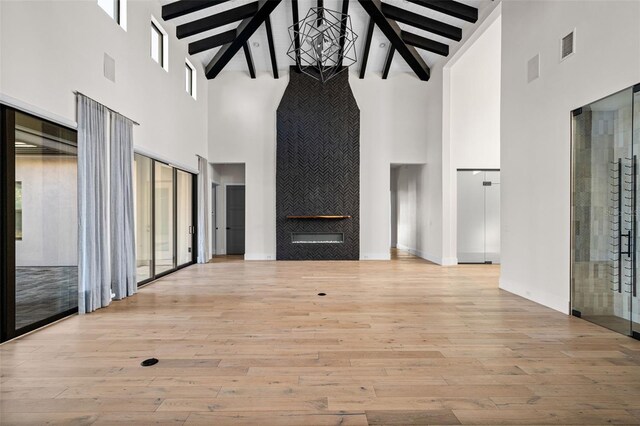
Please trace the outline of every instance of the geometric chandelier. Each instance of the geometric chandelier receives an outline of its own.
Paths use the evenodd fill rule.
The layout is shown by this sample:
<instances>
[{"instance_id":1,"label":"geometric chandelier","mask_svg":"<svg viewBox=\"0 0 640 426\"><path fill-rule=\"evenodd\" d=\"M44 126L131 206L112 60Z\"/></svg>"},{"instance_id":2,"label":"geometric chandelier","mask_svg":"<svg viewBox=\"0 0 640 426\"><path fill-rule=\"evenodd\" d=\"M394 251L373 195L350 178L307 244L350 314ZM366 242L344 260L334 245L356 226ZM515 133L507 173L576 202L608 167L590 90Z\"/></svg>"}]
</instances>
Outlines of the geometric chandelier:
<instances>
[{"instance_id":1,"label":"geometric chandelier","mask_svg":"<svg viewBox=\"0 0 640 426\"><path fill-rule=\"evenodd\" d=\"M289 28L291 40L291 45L287 53L297 64L301 71L324 83L351 65L356 62L355 43L358 36L352 31L350 15L319 7L310 9L306 17ZM341 38L341 30L344 30L344 36ZM299 42L300 47L295 46Z\"/></svg>"}]
</instances>

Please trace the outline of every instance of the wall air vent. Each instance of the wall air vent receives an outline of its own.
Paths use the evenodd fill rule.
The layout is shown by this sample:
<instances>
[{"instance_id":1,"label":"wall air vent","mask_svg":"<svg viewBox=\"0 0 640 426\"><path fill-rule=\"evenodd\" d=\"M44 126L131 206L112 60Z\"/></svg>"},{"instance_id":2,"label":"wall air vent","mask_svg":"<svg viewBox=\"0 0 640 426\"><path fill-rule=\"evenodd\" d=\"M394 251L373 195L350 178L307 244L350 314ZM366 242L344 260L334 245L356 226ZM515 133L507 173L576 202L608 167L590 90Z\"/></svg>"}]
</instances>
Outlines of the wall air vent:
<instances>
[{"instance_id":1,"label":"wall air vent","mask_svg":"<svg viewBox=\"0 0 640 426\"><path fill-rule=\"evenodd\" d=\"M575 29L561 39L561 60L563 60L571 55L575 52Z\"/></svg>"},{"instance_id":2,"label":"wall air vent","mask_svg":"<svg viewBox=\"0 0 640 426\"><path fill-rule=\"evenodd\" d=\"M104 62L103 69L104 77L113 82L115 82L115 59L110 56L106 53L104 53Z\"/></svg>"}]
</instances>

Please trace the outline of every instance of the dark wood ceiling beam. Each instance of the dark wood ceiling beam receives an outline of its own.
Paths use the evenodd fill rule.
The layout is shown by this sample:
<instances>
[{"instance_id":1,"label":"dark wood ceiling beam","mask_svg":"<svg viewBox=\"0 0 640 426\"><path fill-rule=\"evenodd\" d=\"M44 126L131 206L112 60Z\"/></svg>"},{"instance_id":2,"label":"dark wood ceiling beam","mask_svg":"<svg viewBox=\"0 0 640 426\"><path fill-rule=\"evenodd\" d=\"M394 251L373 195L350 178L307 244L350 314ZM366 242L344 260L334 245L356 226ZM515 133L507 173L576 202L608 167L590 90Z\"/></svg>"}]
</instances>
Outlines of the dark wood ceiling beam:
<instances>
[{"instance_id":1,"label":"dark wood ceiling beam","mask_svg":"<svg viewBox=\"0 0 640 426\"><path fill-rule=\"evenodd\" d=\"M405 10L387 3L382 3L382 10L387 18L433 33L459 42L462 38L462 29L415 13Z\"/></svg>"},{"instance_id":2,"label":"dark wood ceiling beam","mask_svg":"<svg viewBox=\"0 0 640 426\"><path fill-rule=\"evenodd\" d=\"M403 40L406 44L425 50L435 53L442 56L448 56L449 52L449 46L445 44L431 40L415 34L404 31L402 31L401 34Z\"/></svg>"},{"instance_id":3,"label":"dark wood ceiling beam","mask_svg":"<svg viewBox=\"0 0 640 426\"><path fill-rule=\"evenodd\" d=\"M239 25L237 29L237 36L232 42L228 43L221 47L214 57L205 68L205 74L208 79L212 79L216 77L228 63L243 46L255 32L265 21L282 0L259 0L258 10L254 16L244 19Z\"/></svg>"},{"instance_id":4,"label":"dark wood ceiling beam","mask_svg":"<svg viewBox=\"0 0 640 426\"><path fill-rule=\"evenodd\" d=\"M226 2L227 0L182 0L170 3L162 7L162 17L164 21L169 20L207 8Z\"/></svg>"},{"instance_id":5,"label":"dark wood ceiling beam","mask_svg":"<svg viewBox=\"0 0 640 426\"><path fill-rule=\"evenodd\" d=\"M385 62L385 63L382 75L382 79L387 79L390 69L390 68L393 58L395 51L395 49L392 44L389 48Z\"/></svg>"},{"instance_id":6,"label":"dark wood ceiling beam","mask_svg":"<svg viewBox=\"0 0 640 426\"><path fill-rule=\"evenodd\" d=\"M407 0L410 2L448 15L460 19L473 23L477 22L478 18L478 9L456 1L450 0Z\"/></svg>"},{"instance_id":7,"label":"dark wood ceiling beam","mask_svg":"<svg viewBox=\"0 0 640 426\"><path fill-rule=\"evenodd\" d=\"M371 43L375 25L373 18L369 18L369 22L366 35L363 54L362 59L359 78L363 79L365 75Z\"/></svg>"},{"instance_id":8,"label":"dark wood ceiling beam","mask_svg":"<svg viewBox=\"0 0 640 426\"><path fill-rule=\"evenodd\" d=\"M177 26L176 33L177 38L180 39L204 32L210 30L239 21L254 16L258 9L258 2L253 2L248 4L227 10L213 15L190 22Z\"/></svg>"},{"instance_id":9,"label":"dark wood ceiling beam","mask_svg":"<svg viewBox=\"0 0 640 426\"><path fill-rule=\"evenodd\" d=\"M382 4L380 0L358 0L363 8L387 38L391 44L403 58L416 74L420 80L427 81L430 77L430 70L428 66L414 47L407 45L401 37L401 29L395 21L386 18L382 11Z\"/></svg>"},{"instance_id":10,"label":"dark wood ceiling beam","mask_svg":"<svg viewBox=\"0 0 640 426\"><path fill-rule=\"evenodd\" d=\"M279 77L278 68L273 38L271 24L270 16L268 16L265 21L265 25L270 56L271 63L272 67L273 77L278 80Z\"/></svg>"},{"instance_id":11,"label":"dark wood ceiling beam","mask_svg":"<svg viewBox=\"0 0 640 426\"><path fill-rule=\"evenodd\" d=\"M234 29L219 34L189 43L189 54L193 55L198 53L218 47L231 42L235 39L236 35L236 30Z\"/></svg>"},{"instance_id":12,"label":"dark wood ceiling beam","mask_svg":"<svg viewBox=\"0 0 640 426\"><path fill-rule=\"evenodd\" d=\"M249 72L251 78L254 79L256 78L256 74L255 69L250 47L247 41L243 45L244 54L246 59Z\"/></svg>"}]
</instances>

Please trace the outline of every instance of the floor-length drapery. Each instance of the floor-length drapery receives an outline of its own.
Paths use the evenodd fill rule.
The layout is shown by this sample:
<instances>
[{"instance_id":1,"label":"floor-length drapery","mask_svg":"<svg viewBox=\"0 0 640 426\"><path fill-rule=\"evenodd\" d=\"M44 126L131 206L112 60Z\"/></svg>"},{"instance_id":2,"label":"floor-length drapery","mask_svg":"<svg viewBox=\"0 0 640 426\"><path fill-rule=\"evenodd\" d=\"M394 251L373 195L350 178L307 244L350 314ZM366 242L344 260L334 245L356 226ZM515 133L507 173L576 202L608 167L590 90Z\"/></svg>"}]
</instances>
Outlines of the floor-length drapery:
<instances>
[{"instance_id":1,"label":"floor-length drapery","mask_svg":"<svg viewBox=\"0 0 640 426\"><path fill-rule=\"evenodd\" d=\"M135 294L137 290L136 273L135 234L134 215L133 184L132 172L133 164L133 143L132 138L133 122L120 114L110 112L110 199L111 261L111 287L116 299L121 299Z\"/></svg>"},{"instance_id":2,"label":"floor-length drapery","mask_svg":"<svg viewBox=\"0 0 640 426\"><path fill-rule=\"evenodd\" d=\"M198 156L198 162L197 193L198 198L197 209L197 263L206 263L210 260L209 249L209 230L208 221L209 217L208 213L209 201L208 203L209 187L208 170L209 166L208 161L204 158Z\"/></svg>"},{"instance_id":3,"label":"floor-length drapery","mask_svg":"<svg viewBox=\"0 0 640 426\"><path fill-rule=\"evenodd\" d=\"M109 305L111 298L109 235L108 156L108 146L106 136L106 107L79 93L77 99L78 129L78 180L79 214L78 244L79 258L79 289L78 308L80 313L87 313Z\"/></svg>"}]
</instances>

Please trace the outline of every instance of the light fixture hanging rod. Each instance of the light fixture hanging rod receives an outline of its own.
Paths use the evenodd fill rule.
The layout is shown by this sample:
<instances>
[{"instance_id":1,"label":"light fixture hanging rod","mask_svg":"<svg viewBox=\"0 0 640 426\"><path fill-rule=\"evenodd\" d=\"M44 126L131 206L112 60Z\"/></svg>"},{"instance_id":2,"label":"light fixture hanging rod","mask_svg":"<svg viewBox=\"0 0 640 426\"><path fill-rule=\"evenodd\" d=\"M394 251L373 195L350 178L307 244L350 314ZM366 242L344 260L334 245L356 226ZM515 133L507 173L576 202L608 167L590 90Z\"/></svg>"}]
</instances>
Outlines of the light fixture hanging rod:
<instances>
[{"instance_id":1,"label":"light fixture hanging rod","mask_svg":"<svg viewBox=\"0 0 640 426\"><path fill-rule=\"evenodd\" d=\"M317 16L318 14L317 22L317 26L319 27L323 24L324 12L324 0L317 0Z\"/></svg>"}]
</instances>

